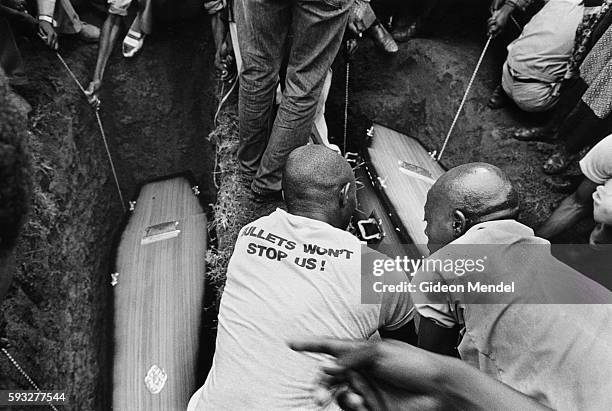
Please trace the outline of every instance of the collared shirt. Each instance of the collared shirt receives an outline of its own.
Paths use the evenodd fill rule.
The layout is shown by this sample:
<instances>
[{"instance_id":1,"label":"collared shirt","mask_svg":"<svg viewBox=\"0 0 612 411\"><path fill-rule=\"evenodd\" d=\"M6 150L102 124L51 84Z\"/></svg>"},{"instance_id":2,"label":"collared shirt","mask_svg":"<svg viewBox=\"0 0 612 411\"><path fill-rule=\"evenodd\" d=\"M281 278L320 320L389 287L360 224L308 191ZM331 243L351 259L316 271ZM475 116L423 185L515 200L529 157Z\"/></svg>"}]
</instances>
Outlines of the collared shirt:
<instances>
[{"instance_id":1,"label":"collared shirt","mask_svg":"<svg viewBox=\"0 0 612 411\"><path fill-rule=\"evenodd\" d=\"M415 306L419 314L449 328L458 324L463 327L463 336L458 348L462 360L521 392L556 410L605 410L612 409L612 341L612 304L612 293L559 261L547 252L549 242L535 236L530 228L513 220L487 222L474 226L462 237L432 255L429 259L477 259L483 257L482 250L489 250L484 270L471 276L471 281L516 283L517 292L506 297L492 293L473 298L462 292L450 292L443 296L445 303L439 297L424 293L414 294ZM420 283L457 284L458 273L441 270L434 272L420 270L412 281L418 289ZM558 304L574 296L583 304Z\"/></svg>"},{"instance_id":2,"label":"collared shirt","mask_svg":"<svg viewBox=\"0 0 612 411\"><path fill-rule=\"evenodd\" d=\"M314 403L311 393L323 355L298 353L288 348L287 341L303 338L324 337L358 340L367 340L381 328L392 330L402 327L412 319L413 307L410 295L405 293L382 293L378 304L362 304L361 285L361 244L357 238L324 222L290 214L279 209L273 213L248 225L241 230L227 272L227 280L221 301L215 354L211 371L203 387L192 398L187 410L309 410L322 409ZM408 279L404 272L386 273L396 282ZM327 409L338 409L334 403L330 403Z\"/></svg>"},{"instance_id":3,"label":"collared shirt","mask_svg":"<svg viewBox=\"0 0 612 411\"><path fill-rule=\"evenodd\" d=\"M507 62L510 68L518 74L518 78L533 79L553 83L561 80L567 71L568 63L573 48L577 28L583 17L584 7L581 1L573 0L550 0L529 22L523 29L521 35L508 46L508 53Z\"/></svg>"}]
</instances>

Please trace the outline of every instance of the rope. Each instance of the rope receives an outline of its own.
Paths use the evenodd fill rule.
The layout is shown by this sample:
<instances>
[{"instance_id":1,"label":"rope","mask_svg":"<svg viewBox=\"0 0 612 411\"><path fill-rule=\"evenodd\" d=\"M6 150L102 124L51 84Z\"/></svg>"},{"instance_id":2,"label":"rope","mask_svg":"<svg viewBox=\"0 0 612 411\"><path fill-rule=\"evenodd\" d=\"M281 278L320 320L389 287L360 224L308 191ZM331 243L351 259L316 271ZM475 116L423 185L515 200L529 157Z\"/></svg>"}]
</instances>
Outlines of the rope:
<instances>
[{"instance_id":1,"label":"rope","mask_svg":"<svg viewBox=\"0 0 612 411\"><path fill-rule=\"evenodd\" d=\"M102 137L105 148L109 161L114 180L119 197L124 213L127 211L122 192L119 183L113 160L109 148L104 129L101 120L99 113L99 107L94 108L99 130ZM65 68L70 76L79 88L82 93L87 97L87 93L79 81L74 73L63 58L58 52L55 52L56 56Z\"/></svg>"},{"instance_id":2,"label":"rope","mask_svg":"<svg viewBox=\"0 0 612 411\"><path fill-rule=\"evenodd\" d=\"M489 36L481 54L475 69L469 82L465 92L462 100L458 109L448 132L441 148L436 158L439 162L446 148L455 126L463 108L466 101L471 88L485 56L492 39L492 36Z\"/></svg>"},{"instance_id":3,"label":"rope","mask_svg":"<svg viewBox=\"0 0 612 411\"><path fill-rule=\"evenodd\" d=\"M1 348L1 350L5 355L10 362L37 392L40 393L42 392L38 386L31 378L23 369L19 364L5 348ZM53 404L49 402L49 406L55 411L59 411Z\"/></svg>"},{"instance_id":4,"label":"rope","mask_svg":"<svg viewBox=\"0 0 612 411\"><path fill-rule=\"evenodd\" d=\"M347 148L347 141L348 119L349 92L350 68L350 61L347 57L346 65L345 82L345 94L344 109L343 132L343 148L346 154Z\"/></svg>"},{"instance_id":5,"label":"rope","mask_svg":"<svg viewBox=\"0 0 612 411\"><path fill-rule=\"evenodd\" d=\"M522 27L517 21L514 16L511 15L510 18L511 20L514 24L520 33L523 29Z\"/></svg>"},{"instance_id":6,"label":"rope","mask_svg":"<svg viewBox=\"0 0 612 411\"><path fill-rule=\"evenodd\" d=\"M120 200L124 213L127 211L121 189L119 184L117 175L112 157L109 148L104 129L102 125L101 119L99 113L99 109L95 108L95 114L101 135L109 161L114 180Z\"/></svg>"},{"instance_id":7,"label":"rope","mask_svg":"<svg viewBox=\"0 0 612 411\"><path fill-rule=\"evenodd\" d=\"M219 94L223 96L219 102L214 118L214 123L216 127L217 125L218 117L220 113L223 106L234 90L238 82L238 79L236 78L233 83L232 85L225 95L223 95L224 90L225 82L222 82L221 93Z\"/></svg>"}]
</instances>

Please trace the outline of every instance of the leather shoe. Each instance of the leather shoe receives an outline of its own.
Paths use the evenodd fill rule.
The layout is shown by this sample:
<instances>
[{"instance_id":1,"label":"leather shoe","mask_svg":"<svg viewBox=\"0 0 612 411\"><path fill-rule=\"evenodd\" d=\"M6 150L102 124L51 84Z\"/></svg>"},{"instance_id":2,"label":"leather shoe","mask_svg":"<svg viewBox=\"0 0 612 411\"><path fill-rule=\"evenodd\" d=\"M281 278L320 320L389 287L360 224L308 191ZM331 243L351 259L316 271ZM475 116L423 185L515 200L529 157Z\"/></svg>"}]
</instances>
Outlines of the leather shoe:
<instances>
[{"instance_id":1,"label":"leather shoe","mask_svg":"<svg viewBox=\"0 0 612 411\"><path fill-rule=\"evenodd\" d=\"M398 45L388 31L384 27L382 24L378 23L369 28L365 33L373 40L377 47L386 53L391 54L397 53L399 49Z\"/></svg>"},{"instance_id":2,"label":"leather shoe","mask_svg":"<svg viewBox=\"0 0 612 411\"><path fill-rule=\"evenodd\" d=\"M504 107L508 101L508 97L504 91L501 85L498 85L493 92L487 104L489 108L494 109L498 109Z\"/></svg>"}]
</instances>

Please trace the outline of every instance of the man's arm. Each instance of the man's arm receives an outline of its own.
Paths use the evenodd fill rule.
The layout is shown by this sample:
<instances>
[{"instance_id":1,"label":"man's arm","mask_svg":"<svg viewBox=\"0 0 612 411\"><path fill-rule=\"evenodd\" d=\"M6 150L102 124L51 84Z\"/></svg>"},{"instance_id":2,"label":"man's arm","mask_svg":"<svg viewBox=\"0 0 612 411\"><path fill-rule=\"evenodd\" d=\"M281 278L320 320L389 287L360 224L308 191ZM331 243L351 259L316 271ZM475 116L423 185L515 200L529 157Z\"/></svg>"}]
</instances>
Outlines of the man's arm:
<instances>
[{"instance_id":1,"label":"man's arm","mask_svg":"<svg viewBox=\"0 0 612 411\"><path fill-rule=\"evenodd\" d=\"M38 15L39 35L47 45L54 50L57 50L58 46L58 37L55 28L57 24L54 17L56 2L55 0L37 0Z\"/></svg>"},{"instance_id":2,"label":"man's arm","mask_svg":"<svg viewBox=\"0 0 612 411\"><path fill-rule=\"evenodd\" d=\"M517 9L524 10L532 4L535 0L494 0L491 6L492 15L488 22L488 34L494 37L498 36L506 26L512 13Z\"/></svg>"},{"instance_id":3,"label":"man's arm","mask_svg":"<svg viewBox=\"0 0 612 411\"><path fill-rule=\"evenodd\" d=\"M333 390L338 387L349 386L346 390L335 398L344 410L377 410L381 409L396 410L412 409L427 410L450 409L465 410L544 410L548 409L531 398L492 378L473 367L457 359L428 352L410 345L397 342L385 342L374 344L352 341L332 340L293 341L289 344L294 350L324 353L334 356L336 360L335 365L323 367L320 383L324 390Z\"/></svg>"},{"instance_id":4,"label":"man's arm","mask_svg":"<svg viewBox=\"0 0 612 411\"><path fill-rule=\"evenodd\" d=\"M109 13L103 25L100 38L97 62L93 78L86 91L86 92L90 98L90 103L94 104L98 104L98 99L97 95L101 87L104 73L108 60L116 42L119 32L120 24L122 16L117 14Z\"/></svg>"}]
</instances>

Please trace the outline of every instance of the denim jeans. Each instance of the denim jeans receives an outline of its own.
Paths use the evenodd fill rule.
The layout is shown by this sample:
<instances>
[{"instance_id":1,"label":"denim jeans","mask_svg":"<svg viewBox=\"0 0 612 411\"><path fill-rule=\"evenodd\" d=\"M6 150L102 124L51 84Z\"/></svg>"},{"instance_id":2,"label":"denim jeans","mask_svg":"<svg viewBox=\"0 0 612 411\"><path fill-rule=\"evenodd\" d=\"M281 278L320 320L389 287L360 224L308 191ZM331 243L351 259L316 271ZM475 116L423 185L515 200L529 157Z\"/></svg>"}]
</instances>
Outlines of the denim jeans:
<instances>
[{"instance_id":1,"label":"denim jeans","mask_svg":"<svg viewBox=\"0 0 612 411\"><path fill-rule=\"evenodd\" d=\"M327 73L340 47L348 18L348 13L353 0L235 0L235 16L243 68L240 75L239 110L240 143L238 154L241 172L253 177L252 190L261 195L280 191L283 168L287 157L292 150L307 143L312 127L319 97ZM276 86L279 80L279 72L285 52L289 56L283 97L272 126L270 126ZM293 35L293 40L288 47L287 39L290 31Z\"/></svg>"}]
</instances>

